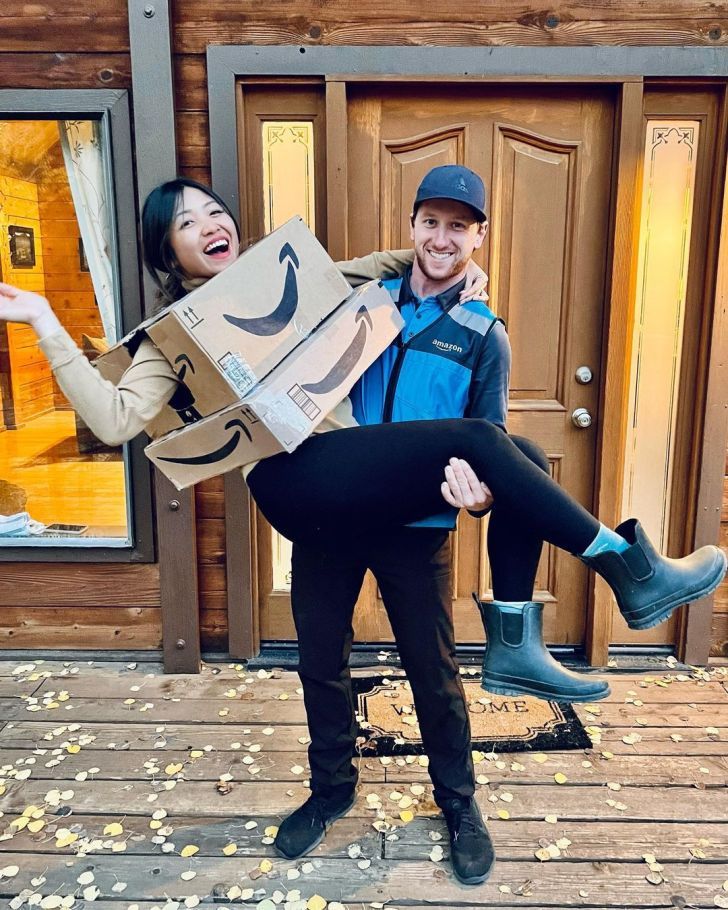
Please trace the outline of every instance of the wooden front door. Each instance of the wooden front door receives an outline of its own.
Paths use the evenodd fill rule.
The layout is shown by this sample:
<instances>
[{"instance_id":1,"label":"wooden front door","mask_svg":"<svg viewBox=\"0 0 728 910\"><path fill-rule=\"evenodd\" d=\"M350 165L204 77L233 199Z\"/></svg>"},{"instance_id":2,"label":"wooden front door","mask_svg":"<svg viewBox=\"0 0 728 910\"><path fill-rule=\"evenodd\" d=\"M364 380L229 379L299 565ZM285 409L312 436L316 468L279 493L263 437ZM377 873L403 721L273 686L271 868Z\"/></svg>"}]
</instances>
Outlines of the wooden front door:
<instances>
[{"instance_id":1,"label":"wooden front door","mask_svg":"<svg viewBox=\"0 0 728 910\"><path fill-rule=\"evenodd\" d=\"M410 206L420 179L433 165L463 163L483 175L490 193L490 232L479 258L490 275L490 305L507 325L513 351L509 431L535 439L548 453L553 476L584 505L592 507L598 419L602 321L609 216L614 105L611 90L605 87L544 87L494 84L393 84L354 82L327 84L328 152L338 160L329 162L328 203L329 247L335 257L360 255L375 249L408 247ZM546 603L546 638L551 643L577 645L584 642L588 576L583 566L569 555L546 546L538 574L535 598ZM463 515L453 539L454 612L458 642L482 642L482 627L470 597L471 590L490 596L489 566L486 545L487 523ZM295 638L285 592L271 590L269 530L261 523L259 538L261 639ZM357 608L354 628L359 642L391 642L393 637L374 582L368 578ZM591 427L580 429L572 421L572 413L581 407L591 416ZM576 379L579 367L587 367L594 377L586 385Z\"/></svg>"}]
</instances>

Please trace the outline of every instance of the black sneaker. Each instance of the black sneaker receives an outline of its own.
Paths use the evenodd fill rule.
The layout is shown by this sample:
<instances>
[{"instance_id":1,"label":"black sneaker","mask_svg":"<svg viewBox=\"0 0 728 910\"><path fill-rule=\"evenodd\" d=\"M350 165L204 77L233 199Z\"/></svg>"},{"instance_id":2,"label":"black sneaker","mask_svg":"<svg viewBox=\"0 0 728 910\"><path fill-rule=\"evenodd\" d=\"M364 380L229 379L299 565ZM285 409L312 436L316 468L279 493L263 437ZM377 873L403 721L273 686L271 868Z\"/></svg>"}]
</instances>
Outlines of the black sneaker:
<instances>
[{"instance_id":1,"label":"black sneaker","mask_svg":"<svg viewBox=\"0 0 728 910\"><path fill-rule=\"evenodd\" d=\"M322 841L326 832L333 822L347 813L354 805L357 796L353 792L348 798L335 800L327 799L312 794L307 801L284 820L280 826L274 842L274 848L282 856L289 859L295 859L308 853Z\"/></svg>"},{"instance_id":2,"label":"black sneaker","mask_svg":"<svg viewBox=\"0 0 728 910\"><path fill-rule=\"evenodd\" d=\"M466 884L478 884L487 880L495 864L495 854L492 842L475 799L471 798L455 798L444 801L441 807L448 828L450 839L451 861L454 873L458 880Z\"/></svg>"}]
</instances>

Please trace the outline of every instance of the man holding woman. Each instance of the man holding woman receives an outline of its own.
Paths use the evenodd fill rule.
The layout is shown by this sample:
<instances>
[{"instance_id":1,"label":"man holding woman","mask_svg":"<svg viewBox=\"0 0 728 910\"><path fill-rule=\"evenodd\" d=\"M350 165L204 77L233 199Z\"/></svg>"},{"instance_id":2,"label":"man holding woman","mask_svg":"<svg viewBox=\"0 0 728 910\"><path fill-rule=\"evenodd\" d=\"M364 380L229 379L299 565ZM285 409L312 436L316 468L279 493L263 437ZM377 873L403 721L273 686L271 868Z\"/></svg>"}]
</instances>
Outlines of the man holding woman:
<instances>
[{"instance_id":1,"label":"man holding woman","mask_svg":"<svg viewBox=\"0 0 728 910\"><path fill-rule=\"evenodd\" d=\"M347 398L294 453L277 455L243 469L252 494L273 526L294 542L293 607L300 638L302 678L311 733L312 797L281 825L275 847L288 858L304 854L322 839L329 824L351 808L355 787L353 706L346 662L351 642L351 612L367 565L377 574L415 697L437 798L448 824L454 870L462 882L475 883L486 879L493 865L493 849L472 795L469 726L454 653L445 544L453 516L432 520L444 503L482 512L494 501L490 540L498 604L486 608L489 636L503 647L487 649L483 681L500 691L530 691L549 697L592 700L608 693L605 684L570 675L547 655L539 635L538 606L528 602L543 539L576 554L608 581L630 626L644 629L667 618L678 605L714 590L725 573L726 559L717 547L705 547L680 561L661 558L634 519L611 532L576 503L547 476L542 454L526 441L512 440L504 431L508 348L503 327L482 303L461 304L457 293L470 257L485 237L485 197L479 177L458 167L430 172L418 191L412 225L416 262L395 292L407 324L404 337L369 370L353 395L357 421ZM103 380L70 340L43 297L0 283L0 318L31 324L65 394L96 435L111 445L130 439L154 419L180 386L176 373L148 339L142 339L118 387ZM239 246L237 224L222 200L204 187L185 180L167 183L150 194L143 213L144 256L167 301L177 299L236 260ZM376 274L397 259L380 255L372 260ZM492 544L500 527L500 558ZM362 262L348 265L355 276ZM329 587L322 602L323 578Z\"/></svg>"}]
</instances>

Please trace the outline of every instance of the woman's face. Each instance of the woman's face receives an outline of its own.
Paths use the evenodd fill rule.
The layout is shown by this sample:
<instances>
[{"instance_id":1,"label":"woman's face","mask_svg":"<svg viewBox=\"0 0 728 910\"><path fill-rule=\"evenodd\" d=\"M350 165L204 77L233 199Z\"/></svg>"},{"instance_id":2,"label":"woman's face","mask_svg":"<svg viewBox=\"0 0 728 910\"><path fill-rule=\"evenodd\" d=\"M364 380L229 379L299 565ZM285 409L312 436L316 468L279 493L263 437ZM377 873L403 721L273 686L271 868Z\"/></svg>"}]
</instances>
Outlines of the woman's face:
<instances>
[{"instance_id":1,"label":"woman's face","mask_svg":"<svg viewBox=\"0 0 728 910\"><path fill-rule=\"evenodd\" d=\"M180 195L178 206L172 221L169 236L170 245L180 268L189 278L210 278L222 271L237 259L239 252L239 237L233 220L217 202L201 190L193 187L185 187Z\"/></svg>"}]
</instances>

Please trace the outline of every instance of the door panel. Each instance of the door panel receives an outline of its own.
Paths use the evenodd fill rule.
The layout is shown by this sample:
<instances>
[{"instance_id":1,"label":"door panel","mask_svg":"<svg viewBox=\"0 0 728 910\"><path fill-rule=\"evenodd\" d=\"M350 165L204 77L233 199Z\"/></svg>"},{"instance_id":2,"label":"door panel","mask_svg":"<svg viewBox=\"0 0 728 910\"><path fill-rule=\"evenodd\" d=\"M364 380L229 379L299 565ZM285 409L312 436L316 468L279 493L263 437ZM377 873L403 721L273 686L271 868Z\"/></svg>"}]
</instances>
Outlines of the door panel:
<instances>
[{"instance_id":1,"label":"door panel","mask_svg":"<svg viewBox=\"0 0 728 910\"><path fill-rule=\"evenodd\" d=\"M592 505L602 316L610 184L613 102L609 90L547 90L459 85L440 89L405 86L389 87L349 85L348 196L350 255L361 255L375 248L409 246L409 213L417 185L426 171L437 164L462 163L481 173L492 195L490 236L479 256L490 275L491 307L506 321L513 350L509 431L533 438L547 451L553 476L588 507ZM583 566L567 554L546 547L539 570L536 597L546 602L546 637L551 643L576 644L583 642L588 578ZM472 589L490 595L490 573L485 543L487 524L463 515L453 544L454 608L458 641L482 641L482 628L469 596ZM358 610L357 634L365 641L381 640L382 603L362 600ZM594 420L591 429L579 430L571 423L571 412L578 407L588 408ZM595 378L587 387L575 383L575 369L583 364L591 368Z\"/></svg>"},{"instance_id":2,"label":"door panel","mask_svg":"<svg viewBox=\"0 0 728 910\"><path fill-rule=\"evenodd\" d=\"M491 197L489 237L476 258L490 274L491 308L507 322L513 353L508 431L535 439L548 453L552 476L589 508L592 504L609 204L614 103L611 88L591 85L587 88L492 85L347 84L347 133L345 197L328 201L348 213L348 256L363 255L375 249L410 247L409 220L412 200L421 178L433 165L463 163L483 175ZM588 574L579 561L547 546L539 567L535 596L546 603L546 639L557 644L580 644L584 639ZM470 598L471 590L490 597L490 570L486 547L487 523L462 514L453 541L453 592L457 641L482 643L482 626ZM294 638L286 590L272 590L270 530L258 520L260 634L263 641ZM392 634L373 579L368 577L355 612L355 636L361 642L392 642ZM571 412L578 407L588 408L594 420L590 429L580 430L571 423ZM587 364L595 377L589 386L575 383L575 369Z\"/></svg>"}]
</instances>

